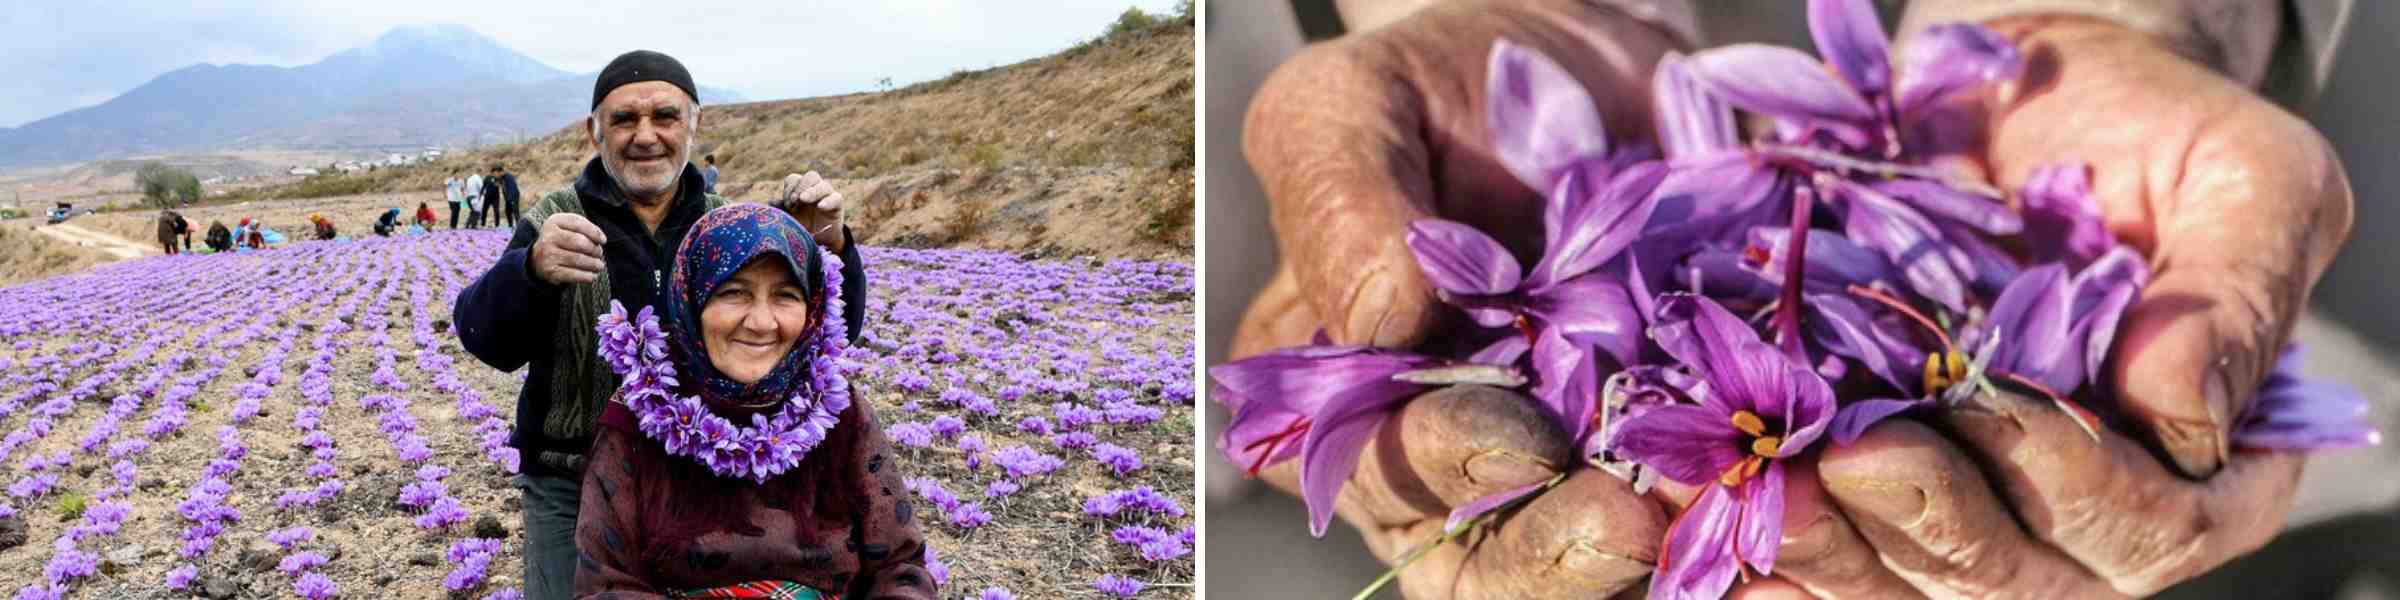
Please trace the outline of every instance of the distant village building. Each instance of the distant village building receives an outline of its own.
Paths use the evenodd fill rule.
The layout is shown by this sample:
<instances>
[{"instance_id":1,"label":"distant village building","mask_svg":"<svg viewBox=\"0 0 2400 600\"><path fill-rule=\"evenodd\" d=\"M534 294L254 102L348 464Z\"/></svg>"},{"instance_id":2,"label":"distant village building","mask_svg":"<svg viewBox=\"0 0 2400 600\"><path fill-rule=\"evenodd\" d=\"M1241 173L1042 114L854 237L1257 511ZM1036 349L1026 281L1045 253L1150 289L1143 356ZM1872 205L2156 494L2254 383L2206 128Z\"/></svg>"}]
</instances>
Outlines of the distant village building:
<instances>
[{"instance_id":1,"label":"distant village building","mask_svg":"<svg viewBox=\"0 0 2400 600\"><path fill-rule=\"evenodd\" d=\"M321 174L317 168L300 166L290 169L288 174L298 176L315 176Z\"/></svg>"}]
</instances>

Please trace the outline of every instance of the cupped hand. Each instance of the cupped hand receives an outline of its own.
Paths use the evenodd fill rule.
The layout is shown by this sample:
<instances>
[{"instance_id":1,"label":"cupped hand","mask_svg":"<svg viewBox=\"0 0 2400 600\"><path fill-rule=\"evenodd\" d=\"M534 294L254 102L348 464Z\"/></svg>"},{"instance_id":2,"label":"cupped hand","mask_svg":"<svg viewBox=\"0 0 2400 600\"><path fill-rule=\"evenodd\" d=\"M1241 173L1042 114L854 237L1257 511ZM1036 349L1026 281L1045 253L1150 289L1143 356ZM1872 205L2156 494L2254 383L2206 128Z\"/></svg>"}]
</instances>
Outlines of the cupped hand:
<instances>
[{"instance_id":1,"label":"cupped hand","mask_svg":"<svg viewBox=\"0 0 2400 600\"><path fill-rule=\"evenodd\" d=\"M1650 67L1672 46L1665 34L1630 18L1580 2L1541 0L1529 2L1445 2L1395 22L1312 47L1276 70L1253 101L1243 132L1246 155L1266 187L1283 265L1247 311L1233 344L1231 359L1310 342L1320 330L1337 343L1412 348L1440 335L1454 309L1440 305L1404 241L1408 224L1419 218L1440 217L1477 226L1528 259L1540 246L1542 198L1499 164L1490 148L1484 112L1485 65L1494 42L1503 38L1546 54L1582 80L1615 134L1648 138ZM1400 587L1409 598L1588 598L1628 589L1648 574L1666 519L1658 503L1633 493L1627 483L1597 469L1583 468L1566 431L1527 396L1495 388L1461 387L1436 391L1411 401L1377 433L1336 502L1338 514L1361 531L1369 547L1387 564L1439 536L1452 509L1490 494L1541 482L1573 469L1557 486L1461 541L1441 546L1401 571ZM1296 460L1260 473L1270 484L1297 493Z\"/></svg>"},{"instance_id":2,"label":"cupped hand","mask_svg":"<svg viewBox=\"0 0 2400 600\"><path fill-rule=\"evenodd\" d=\"M1582 81L1616 142L1652 137L1650 69L1673 44L1665 33L1622 14L1572 0L1439 2L1390 24L1310 47L1277 69L1263 84L1251 105L1242 132L1245 155L1264 185L1282 264L1243 318L1234 348L1236 356L1304 342L1320 328L1336 343L1405 348L1424 343L1452 320L1455 309L1441 306L1404 241L1409 223L1435 216L1464 223L1492 235L1529 265L1541 244L1542 196L1510 174L1495 158L1485 118L1486 67L1494 42L1502 39L1541 52Z\"/></svg>"},{"instance_id":3,"label":"cupped hand","mask_svg":"<svg viewBox=\"0 0 2400 600\"><path fill-rule=\"evenodd\" d=\"M2105 386L2121 414L2144 430L2131 437L2110 430L2097 443L2066 415L2044 403L2005 394L1941 415L1949 439L1914 422L1888 421L1848 447L1829 447L1819 467L1822 487L1884 565L1914 589L1874 589L1865 595L2052 598L2146 595L2201 574L2263 545L2280 530L2304 461L2298 454L2232 450L2227 434L2267 373L2314 285L2350 233L2353 200L2341 166L2323 136L2296 117L2146 35L2090 19L2047 17L2008 19L1991 24L2018 41L2029 60L2025 80L1972 110L1989 121L1965 155L2011 189L2035 169L2069 159L2091 163L2094 197L2111 233L2148 255L2155 275L2120 327L2110 366L2093 385ZM1762 596L1791 589L1778 582L1747 592ZM1802 569L1784 575L1809 585L1814 574ZM1856 555L1837 543L1829 554Z\"/></svg>"}]
</instances>

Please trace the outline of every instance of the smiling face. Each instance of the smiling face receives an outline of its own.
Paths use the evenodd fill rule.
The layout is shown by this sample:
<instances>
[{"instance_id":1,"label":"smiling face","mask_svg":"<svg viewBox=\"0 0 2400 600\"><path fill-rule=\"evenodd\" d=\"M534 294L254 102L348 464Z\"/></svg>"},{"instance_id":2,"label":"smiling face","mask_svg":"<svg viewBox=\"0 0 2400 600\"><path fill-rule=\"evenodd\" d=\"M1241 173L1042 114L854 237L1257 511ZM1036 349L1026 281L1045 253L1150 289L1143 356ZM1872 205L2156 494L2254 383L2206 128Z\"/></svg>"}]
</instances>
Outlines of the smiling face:
<instances>
[{"instance_id":1,"label":"smiling face","mask_svg":"<svg viewBox=\"0 0 2400 600\"><path fill-rule=\"evenodd\" d=\"M645 81L617 87L608 94L591 114L588 129L592 148L601 158L605 169L625 193L635 201L650 204L662 203L670 198L688 157L698 124L697 104L680 89L664 81Z\"/></svg>"},{"instance_id":2,"label":"smiling face","mask_svg":"<svg viewBox=\"0 0 2400 600\"><path fill-rule=\"evenodd\" d=\"M748 263L731 278L720 285L704 303L700 314L701 330L706 352L715 368L726 377L746 385L755 383L766 376L794 346L808 322L809 306L801 285L787 266L774 256L763 256Z\"/></svg>"}]
</instances>

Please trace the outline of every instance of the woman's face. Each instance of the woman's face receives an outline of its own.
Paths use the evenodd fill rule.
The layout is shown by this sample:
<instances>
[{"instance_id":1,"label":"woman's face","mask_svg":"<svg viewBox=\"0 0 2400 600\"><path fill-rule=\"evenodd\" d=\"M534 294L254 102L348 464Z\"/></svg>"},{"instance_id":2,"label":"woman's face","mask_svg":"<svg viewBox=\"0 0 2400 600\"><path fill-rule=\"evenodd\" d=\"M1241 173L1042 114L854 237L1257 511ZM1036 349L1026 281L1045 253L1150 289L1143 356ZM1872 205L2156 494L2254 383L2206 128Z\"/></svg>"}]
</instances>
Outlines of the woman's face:
<instances>
[{"instance_id":1,"label":"woman's face","mask_svg":"<svg viewBox=\"0 0 2400 600\"><path fill-rule=\"evenodd\" d=\"M730 279L719 286L703 305L700 316L705 349L716 369L726 376L745 385L755 383L767 375L794 346L810 317L806 295L787 267L771 255L750 261Z\"/></svg>"}]
</instances>

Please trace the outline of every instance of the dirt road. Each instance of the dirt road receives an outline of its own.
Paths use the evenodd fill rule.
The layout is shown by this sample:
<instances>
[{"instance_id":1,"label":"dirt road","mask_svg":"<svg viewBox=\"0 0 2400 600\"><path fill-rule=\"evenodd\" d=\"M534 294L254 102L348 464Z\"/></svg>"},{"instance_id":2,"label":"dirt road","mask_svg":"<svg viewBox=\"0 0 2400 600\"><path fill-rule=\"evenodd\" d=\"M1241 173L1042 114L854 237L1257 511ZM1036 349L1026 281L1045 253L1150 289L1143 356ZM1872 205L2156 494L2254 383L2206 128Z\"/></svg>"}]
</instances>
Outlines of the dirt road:
<instances>
[{"instance_id":1,"label":"dirt road","mask_svg":"<svg viewBox=\"0 0 2400 600\"><path fill-rule=\"evenodd\" d=\"M35 231L55 239L84 247L94 248L120 259L136 258L159 252L148 248L145 244L115 235L84 228L70 223L61 223L37 227Z\"/></svg>"}]
</instances>

